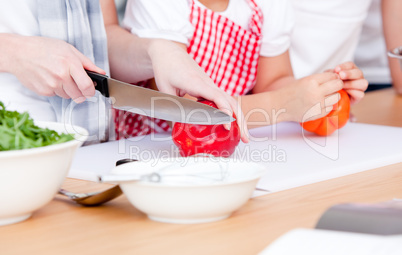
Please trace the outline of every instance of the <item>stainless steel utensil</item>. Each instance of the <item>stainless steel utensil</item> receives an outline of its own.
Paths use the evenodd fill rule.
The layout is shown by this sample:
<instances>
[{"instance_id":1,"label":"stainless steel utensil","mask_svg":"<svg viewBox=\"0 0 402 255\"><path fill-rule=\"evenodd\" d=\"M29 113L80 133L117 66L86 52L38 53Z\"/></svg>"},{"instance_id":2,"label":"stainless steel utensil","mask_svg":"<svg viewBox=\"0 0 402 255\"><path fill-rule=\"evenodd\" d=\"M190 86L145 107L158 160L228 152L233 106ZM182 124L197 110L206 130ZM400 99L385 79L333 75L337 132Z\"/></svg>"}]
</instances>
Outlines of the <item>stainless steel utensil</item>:
<instances>
[{"instance_id":1,"label":"stainless steel utensil","mask_svg":"<svg viewBox=\"0 0 402 255\"><path fill-rule=\"evenodd\" d=\"M62 189L61 189L57 192L62 195L66 196L77 203L86 206L97 206L107 202L121 195L122 191L118 185L117 185L110 188L100 192L80 193L75 193Z\"/></svg>"},{"instance_id":2,"label":"stainless steel utensil","mask_svg":"<svg viewBox=\"0 0 402 255\"><path fill-rule=\"evenodd\" d=\"M388 50L388 55L389 57L399 59L399 60L401 67L402 70L402 46L395 48L389 51Z\"/></svg>"},{"instance_id":3,"label":"stainless steel utensil","mask_svg":"<svg viewBox=\"0 0 402 255\"><path fill-rule=\"evenodd\" d=\"M87 71L88 76L96 83L95 89L106 97L113 97L115 101L112 106L114 108L152 117L166 120L176 122L198 124L209 125L230 123L236 119L219 110L207 105L190 100L185 98L172 95L130 84L116 80L95 72Z\"/></svg>"},{"instance_id":4,"label":"stainless steel utensil","mask_svg":"<svg viewBox=\"0 0 402 255\"><path fill-rule=\"evenodd\" d=\"M62 189L59 190L58 193L67 197L79 204L86 206L97 206L107 202L119 196L123 193L119 185L116 185L112 187L103 191L86 193L75 193ZM138 161L135 159L121 159L116 162L116 166L126 163L131 162Z\"/></svg>"}]
</instances>

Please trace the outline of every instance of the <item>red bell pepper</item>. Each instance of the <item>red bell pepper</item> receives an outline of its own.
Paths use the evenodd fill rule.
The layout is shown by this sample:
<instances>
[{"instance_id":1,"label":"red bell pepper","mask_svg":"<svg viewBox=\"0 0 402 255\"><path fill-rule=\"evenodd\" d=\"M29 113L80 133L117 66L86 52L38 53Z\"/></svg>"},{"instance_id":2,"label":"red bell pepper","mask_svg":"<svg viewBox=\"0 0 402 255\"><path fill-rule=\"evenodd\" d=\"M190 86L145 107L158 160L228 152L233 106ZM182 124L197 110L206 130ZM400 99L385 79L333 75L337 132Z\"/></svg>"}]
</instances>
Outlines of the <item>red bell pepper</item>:
<instances>
[{"instance_id":1,"label":"red bell pepper","mask_svg":"<svg viewBox=\"0 0 402 255\"><path fill-rule=\"evenodd\" d=\"M230 130L226 130L223 125L203 125L195 124L175 123L172 130L172 135L174 143L179 147L180 154L185 157L197 154L208 154L217 157L228 157L233 154L234 151L240 140L240 130L238 124L232 121ZM217 108L217 106L212 102L205 100L203 100L198 102Z\"/></svg>"},{"instance_id":2,"label":"red bell pepper","mask_svg":"<svg viewBox=\"0 0 402 255\"><path fill-rule=\"evenodd\" d=\"M350 112L350 100L348 94L343 90L339 91L341 97L338 103L333 106L333 110L329 114L322 118L311 121L308 121L300 124L306 130L314 133L321 136L328 136L335 132L336 130L341 128L346 125L349 118Z\"/></svg>"}]
</instances>

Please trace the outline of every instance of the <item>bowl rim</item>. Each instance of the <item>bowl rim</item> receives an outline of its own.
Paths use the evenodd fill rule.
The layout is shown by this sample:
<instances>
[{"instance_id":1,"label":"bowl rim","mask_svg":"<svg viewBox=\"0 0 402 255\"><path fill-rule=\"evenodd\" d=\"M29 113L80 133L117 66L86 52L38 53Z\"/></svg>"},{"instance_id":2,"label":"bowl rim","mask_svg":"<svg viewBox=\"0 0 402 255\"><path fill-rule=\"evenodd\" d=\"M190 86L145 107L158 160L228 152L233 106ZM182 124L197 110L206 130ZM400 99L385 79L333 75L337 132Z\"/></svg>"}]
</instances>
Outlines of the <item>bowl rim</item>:
<instances>
[{"instance_id":1,"label":"bowl rim","mask_svg":"<svg viewBox=\"0 0 402 255\"><path fill-rule=\"evenodd\" d=\"M193 189L211 187L216 187L214 186L221 187L233 185L236 185L240 183L245 183L260 179L263 175L262 173L261 176L256 176L239 180L228 182L219 182L208 184L184 184L176 185L178 184L171 185L173 184L156 183L143 181L131 182L124 182L128 184L131 183L135 183L139 186L143 186L156 187L172 189L172 188L176 189L180 188L181 189Z\"/></svg>"},{"instance_id":2,"label":"bowl rim","mask_svg":"<svg viewBox=\"0 0 402 255\"><path fill-rule=\"evenodd\" d=\"M81 126L75 125L70 125L73 129L78 131L81 133L77 133L62 131L55 131L59 133L61 132L68 133L74 135L74 139L66 142L33 148L22 149L16 150L0 151L0 158L19 157L22 155L30 155L45 152L51 150L57 150L62 149L76 145L81 145L89 134L87 130ZM36 126L37 125L41 127L46 127L50 125L54 125L61 126L66 124L61 122L43 121L34 121ZM50 130L54 128L48 127Z\"/></svg>"},{"instance_id":3,"label":"bowl rim","mask_svg":"<svg viewBox=\"0 0 402 255\"><path fill-rule=\"evenodd\" d=\"M207 184L174 184L162 183L143 181L131 181L117 182L124 185L127 184L134 184L142 186L156 187L171 188L199 188L204 187L225 186L232 185L236 184L249 182L251 181L260 179L266 172L267 167L261 163L249 161L239 161L245 163L250 163L258 167L258 169L255 169L253 174L244 178L231 180L223 182L215 182ZM120 174L115 172L115 169L119 169L126 168L132 164L137 164L144 163L144 161L135 161L137 162L132 162L120 165L115 167L110 174L115 176L122 175L129 175L131 174L123 173ZM178 157L172 157L169 159L176 158ZM234 160L233 158L228 160Z\"/></svg>"}]
</instances>

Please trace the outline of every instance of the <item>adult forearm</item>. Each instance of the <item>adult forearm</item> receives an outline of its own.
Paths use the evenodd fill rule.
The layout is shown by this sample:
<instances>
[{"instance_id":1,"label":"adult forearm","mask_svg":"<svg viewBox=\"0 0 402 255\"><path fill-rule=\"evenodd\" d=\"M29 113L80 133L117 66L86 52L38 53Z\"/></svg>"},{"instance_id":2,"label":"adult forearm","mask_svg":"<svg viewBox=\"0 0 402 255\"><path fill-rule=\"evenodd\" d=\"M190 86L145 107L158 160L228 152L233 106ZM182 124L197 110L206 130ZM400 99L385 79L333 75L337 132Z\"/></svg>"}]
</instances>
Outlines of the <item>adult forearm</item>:
<instances>
[{"instance_id":1,"label":"adult forearm","mask_svg":"<svg viewBox=\"0 0 402 255\"><path fill-rule=\"evenodd\" d=\"M17 50L22 41L23 41L22 36L12 34L4 33L0 33L0 57L1 55L0 62L0 72L7 72L11 73L13 68L13 60L18 52Z\"/></svg>"},{"instance_id":2,"label":"adult forearm","mask_svg":"<svg viewBox=\"0 0 402 255\"><path fill-rule=\"evenodd\" d=\"M401 14L402 8L402 1L398 0L382 0L382 6L383 28L386 45L388 50L398 47L402 45L402 18ZM389 58L389 64L393 85L396 91L400 94L402 94L402 73L400 64L397 59Z\"/></svg>"}]
</instances>

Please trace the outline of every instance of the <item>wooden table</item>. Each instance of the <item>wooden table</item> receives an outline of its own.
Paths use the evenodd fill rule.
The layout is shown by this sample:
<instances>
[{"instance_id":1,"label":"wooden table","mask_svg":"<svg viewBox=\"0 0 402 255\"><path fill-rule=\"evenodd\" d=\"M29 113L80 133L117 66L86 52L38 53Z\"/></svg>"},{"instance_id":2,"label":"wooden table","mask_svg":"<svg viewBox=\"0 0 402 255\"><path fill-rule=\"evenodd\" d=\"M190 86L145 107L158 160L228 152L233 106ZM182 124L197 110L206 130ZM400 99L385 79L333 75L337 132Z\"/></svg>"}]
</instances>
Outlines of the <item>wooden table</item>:
<instances>
[{"instance_id":1,"label":"wooden table","mask_svg":"<svg viewBox=\"0 0 402 255\"><path fill-rule=\"evenodd\" d=\"M381 168L258 197L251 200L227 220L211 223L191 225L181 225L153 222L131 205L124 196L99 207L88 208L77 205L58 196L50 203L38 211L27 221L11 225L0 227L0 254L53 254L184 254L256 254L285 232L295 228L312 228L325 210L334 204L346 202L379 202L402 196L402 163ZM402 97L397 97L391 89L368 93L361 103L351 110L359 122L391 125L402 127ZM63 187L73 191L97 190L103 185L74 179L67 179Z\"/></svg>"},{"instance_id":2,"label":"wooden table","mask_svg":"<svg viewBox=\"0 0 402 255\"><path fill-rule=\"evenodd\" d=\"M357 122L372 124L402 127L402 95L399 96L395 94L394 90L390 88L391 89L384 89L366 93L366 94L362 101L356 105L352 107L352 114L355 115Z\"/></svg>"}]
</instances>

